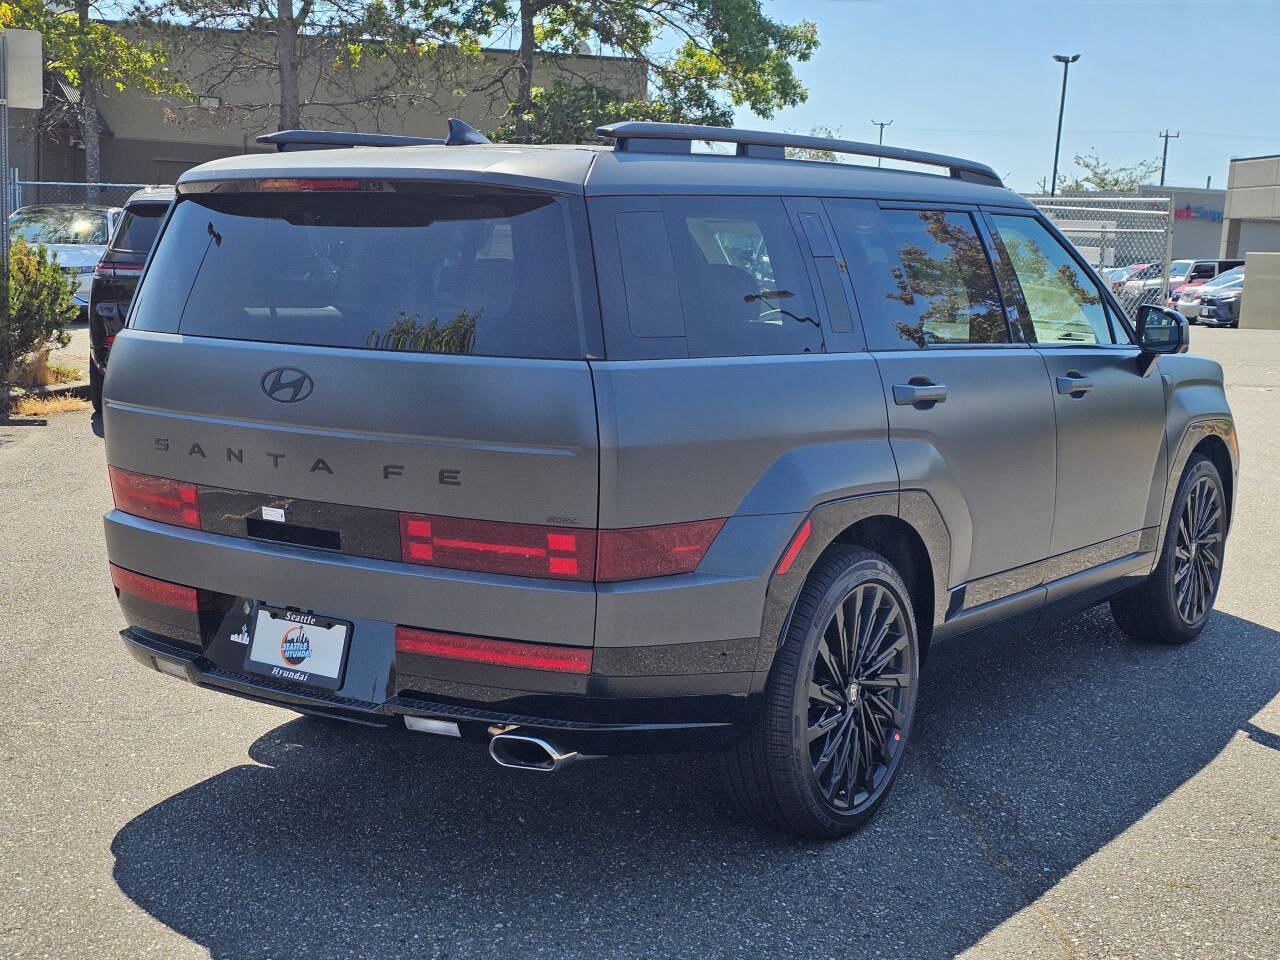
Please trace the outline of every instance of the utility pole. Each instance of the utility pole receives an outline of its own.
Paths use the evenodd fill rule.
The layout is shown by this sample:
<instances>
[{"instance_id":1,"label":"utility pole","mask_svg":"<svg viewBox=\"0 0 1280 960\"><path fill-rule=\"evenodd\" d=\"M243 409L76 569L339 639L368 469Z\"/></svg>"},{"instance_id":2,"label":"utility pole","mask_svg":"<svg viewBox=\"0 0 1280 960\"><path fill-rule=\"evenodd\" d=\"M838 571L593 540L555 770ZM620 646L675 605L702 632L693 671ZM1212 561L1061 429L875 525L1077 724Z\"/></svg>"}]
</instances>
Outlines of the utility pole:
<instances>
[{"instance_id":1,"label":"utility pole","mask_svg":"<svg viewBox=\"0 0 1280 960\"><path fill-rule=\"evenodd\" d=\"M1070 55L1054 54L1052 59L1063 64L1063 76L1059 108L1052 175L1049 192L1050 196L1055 196L1064 109L1069 66L1080 59L1080 54Z\"/></svg>"},{"instance_id":2,"label":"utility pole","mask_svg":"<svg viewBox=\"0 0 1280 960\"><path fill-rule=\"evenodd\" d=\"M1164 131L1158 134L1164 141L1163 145L1161 171L1160 178L1160 186L1165 186L1165 178L1167 161L1168 143L1169 139L1176 139L1180 137L1180 131L1171 135L1166 127Z\"/></svg>"},{"instance_id":3,"label":"utility pole","mask_svg":"<svg viewBox=\"0 0 1280 960\"><path fill-rule=\"evenodd\" d=\"M871 122L879 128L879 145L883 145L884 139L884 128L892 124L895 121L880 122L873 120ZM881 158L877 158L877 167L881 166L882 162Z\"/></svg>"}]
</instances>

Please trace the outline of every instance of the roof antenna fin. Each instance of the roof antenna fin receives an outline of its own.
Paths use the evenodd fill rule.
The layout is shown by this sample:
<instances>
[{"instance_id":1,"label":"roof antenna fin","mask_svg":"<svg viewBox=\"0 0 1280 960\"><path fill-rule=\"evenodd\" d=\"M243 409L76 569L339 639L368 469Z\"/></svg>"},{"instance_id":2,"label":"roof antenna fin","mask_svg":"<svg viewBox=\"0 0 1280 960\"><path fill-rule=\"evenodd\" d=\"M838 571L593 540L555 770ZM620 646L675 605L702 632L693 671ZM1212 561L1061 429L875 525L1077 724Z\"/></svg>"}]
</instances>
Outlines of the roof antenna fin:
<instances>
[{"instance_id":1,"label":"roof antenna fin","mask_svg":"<svg viewBox=\"0 0 1280 960\"><path fill-rule=\"evenodd\" d=\"M492 142L478 131L458 118L450 117L448 121L449 132L444 145L469 145L488 144Z\"/></svg>"}]
</instances>

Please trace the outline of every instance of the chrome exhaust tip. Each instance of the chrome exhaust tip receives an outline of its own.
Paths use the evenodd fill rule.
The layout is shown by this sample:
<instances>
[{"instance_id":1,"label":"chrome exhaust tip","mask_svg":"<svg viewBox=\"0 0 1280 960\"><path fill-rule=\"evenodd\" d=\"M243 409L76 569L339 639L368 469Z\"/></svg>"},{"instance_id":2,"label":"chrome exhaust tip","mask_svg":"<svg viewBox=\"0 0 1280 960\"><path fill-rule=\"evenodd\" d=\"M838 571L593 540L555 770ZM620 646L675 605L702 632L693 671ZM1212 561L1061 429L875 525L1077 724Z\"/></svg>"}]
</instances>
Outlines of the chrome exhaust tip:
<instances>
[{"instance_id":1,"label":"chrome exhaust tip","mask_svg":"<svg viewBox=\"0 0 1280 960\"><path fill-rule=\"evenodd\" d=\"M489 752L494 761L502 767L543 772L554 772L581 759L577 751L565 751L540 737L513 733L503 733L492 737L489 746Z\"/></svg>"}]
</instances>

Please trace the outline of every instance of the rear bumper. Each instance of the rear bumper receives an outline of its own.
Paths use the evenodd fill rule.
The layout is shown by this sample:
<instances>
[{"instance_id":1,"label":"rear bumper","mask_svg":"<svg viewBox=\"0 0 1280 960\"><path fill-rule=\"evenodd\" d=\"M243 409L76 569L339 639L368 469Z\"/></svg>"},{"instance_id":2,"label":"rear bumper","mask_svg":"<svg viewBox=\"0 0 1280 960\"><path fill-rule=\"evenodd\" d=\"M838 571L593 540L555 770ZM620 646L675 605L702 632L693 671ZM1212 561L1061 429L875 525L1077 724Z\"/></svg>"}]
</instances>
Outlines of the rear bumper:
<instances>
[{"instance_id":1,"label":"rear bumper","mask_svg":"<svg viewBox=\"0 0 1280 960\"><path fill-rule=\"evenodd\" d=\"M755 636L725 640L726 631L746 628L723 615L726 590L738 597L750 583L734 577L689 575L650 581L615 595L601 593L600 604L632 626L620 645L600 645L595 634L597 597L591 584L502 577L401 564L175 527L113 511L104 518L108 555L113 564L143 575L196 587L201 598L198 612L174 610L122 591L119 598L129 626L122 637L140 663L208 688L309 713L374 724L399 724L406 715L454 721L465 738L488 740L490 726L517 727L551 737L579 752L600 754L709 749L734 740L745 724L750 697L762 681L755 670L760 621L754 623ZM263 676L247 669L245 640L256 602L302 610L351 622L352 630L340 687L333 692ZM583 674L487 664L396 652L396 625L592 649L590 672ZM683 620L678 626L654 611L663 610Z\"/></svg>"},{"instance_id":2,"label":"rear bumper","mask_svg":"<svg viewBox=\"0 0 1280 960\"><path fill-rule=\"evenodd\" d=\"M374 726L400 725L406 715L456 722L461 739L485 743L496 733L495 727L541 735L572 751L597 755L714 750L731 744L744 730L748 707L745 695L708 694L704 696L615 699L606 702L584 698L527 694L520 699L531 707L533 712L517 712L479 703L442 702L408 691L379 703L276 682L263 677L228 670L213 663L208 657L171 639L133 626L120 632L127 650L140 664L201 687L305 713Z\"/></svg>"}]
</instances>

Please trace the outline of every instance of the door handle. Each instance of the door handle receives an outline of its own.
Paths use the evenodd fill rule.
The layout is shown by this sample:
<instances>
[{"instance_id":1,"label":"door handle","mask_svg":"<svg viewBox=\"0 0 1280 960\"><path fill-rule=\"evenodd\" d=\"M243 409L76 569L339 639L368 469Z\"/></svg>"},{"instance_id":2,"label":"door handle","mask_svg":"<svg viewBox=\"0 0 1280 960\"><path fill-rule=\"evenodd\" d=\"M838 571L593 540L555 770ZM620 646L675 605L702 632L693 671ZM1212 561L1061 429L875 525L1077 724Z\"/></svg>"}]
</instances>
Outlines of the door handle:
<instances>
[{"instance_id":1,"label":"door handle","mask_svg":"<svg viewBox=\"0 0 1280 960\"><path fill-rule=\"evenodd\" d=\"M913 378L913 382L905 384L894 384L893 389L893 396L896 405L914 405L927 404L932 405L944 401L947 397L947 387L942 384L937 384L922 378Z\"/></svg>"},{"instance_id":2,"label":"door handle","mask_svg":"<svg viewBox=\"0 0 1280 960\"><path fill-rule=\"evenodd\" d=\"M1062 395L1068 395L1079 398L1083 396L1092 390L1094 385L1092 380L1072 370L1067 375L1056 377L1057 392Z\"/></svg>"}]
</instances>

